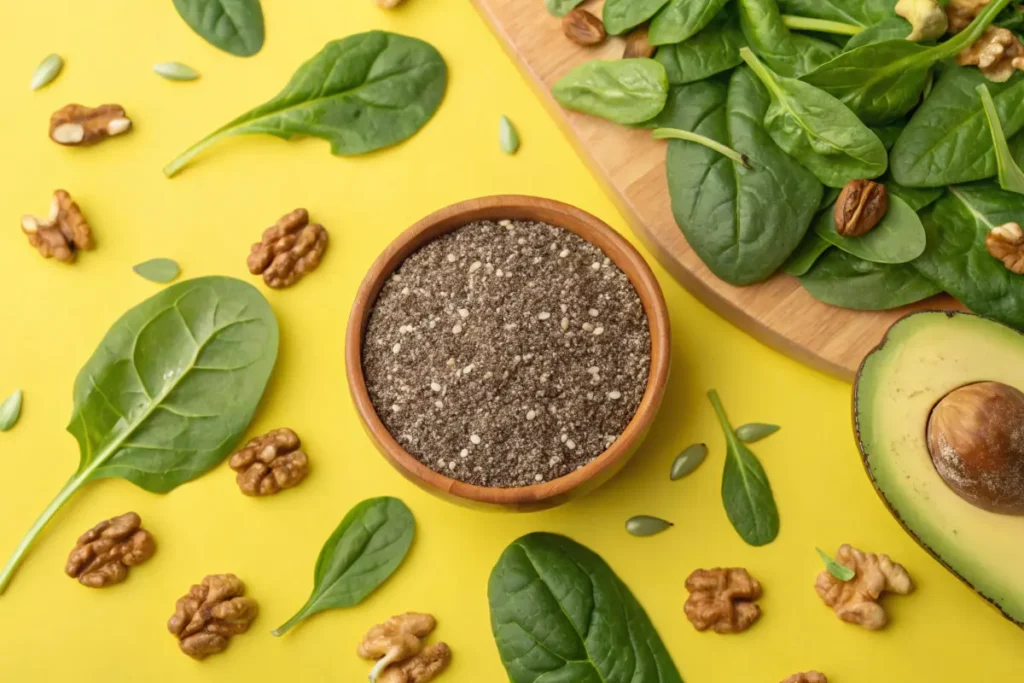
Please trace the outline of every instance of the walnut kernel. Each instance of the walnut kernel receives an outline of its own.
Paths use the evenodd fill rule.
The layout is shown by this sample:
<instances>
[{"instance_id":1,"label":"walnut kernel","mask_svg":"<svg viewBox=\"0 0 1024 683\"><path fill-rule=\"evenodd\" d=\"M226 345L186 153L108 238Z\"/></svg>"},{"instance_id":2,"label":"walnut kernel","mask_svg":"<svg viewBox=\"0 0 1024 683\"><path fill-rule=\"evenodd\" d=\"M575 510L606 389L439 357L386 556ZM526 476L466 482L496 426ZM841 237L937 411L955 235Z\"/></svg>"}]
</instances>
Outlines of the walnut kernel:
<instances>
[{"instance_id":1,"label":"walnut kernel","mask_svg":"<svg viewBox=\"0 0 1024 683\"><path fill-rule=\"evenodd\" d=\"M220 653L227 647L231 637L247 631L258 614L258 605L253 599L244 597L245 589L244 583L233 574L205 576L201 584L193 585L188 593L177 601L175 613L168 622L168 630L179 639L179 648L187 655L200 660L212 654Z\"/></svg>"},{"instance_id":2,"label":"walnut kernel","mask_svg":"<svg viewBox=\"0 0 1024 683\"><path fill-rule=\"evenodd\" d=\"M697 569L687 578L685 586L690 593L684 607L685 614L697 630L703 631L709 628L718 633L738 633L746 630L760 617L760 607L753 602L762 596L762 588L758 581L742 568L716 568L711 570Z\"/></svg>"},{"instance_id":3,"label":"walnut kernel","mask_svg":"<svg viewBox=\"0 0 1024 683\"><path fill-rule=\"evenodd\" d=\"M51 117L49 133L50 138L59 144L69 146L90 145L126 132L131 128L132 123L121 106L110 104L92 108L77 104L70 104L55 112Z\"/></svg>"},{"instance_id":4,"label":"walnut kernel","mask_svg":"<svg viewBox=\"0 0 1024 683\"><path fill-rule=\"evenodd\" d=\"M141 518L133 511L99 523L80 537L68 558L65 569L66 573L87 587L100 588L124 581L128 576L129 568L141 564L153 556L155 549L154 539L147 531L141 528Z\"/></svg>"},{"instance_id":5,"label":"walnut kernel","mask_svg":"<svg viewBox=\"0 0 1024 683\"><path fill-rule=\"evenodd\" d=\"M1016 274L1024 274L1024 231L1019 223L1011 222L993 228L986 238L986 248L993 257L1003 262L1007 269Z\"/></svg>"},{"instance_id":6,"label":"walnut kernel","mask_svg":"<svg viewBox=\"0 0 1024 683\"><path fill-rule=\"evenodd\" d=\"M877 600L885 591L905 596L914 590L912 581L905 569L884 554L865 553L844 543L838 550L835 561L856 571L854 578L845 582L840 580L827 571L820 572L814 587L822 600L844 621L860 625L869 630L879 630L887 624L887 616Z\"/></svg>"},{"instance_id":7,"label":"walnut kernel","mask_svg":"<svg viewBox=\"0 0 1024 683\"><path fill-rule=\"evenodd\" d=\"M282 490L298 485L308 474L308 457L300 448L300 440L294 431L285 428L275 430L249 441L244 448L232 454L229 460L229 466L238 473L236 479L239 487L244 494L251 496L261 496L275 494Z\"/></svg>"},{"instance_id":8,"label":"walnut kernel","mask_svg":"<svg viewBox=\"0 0 1024 683\"><path fill-rule=\"evenodd\" d=\"M656 48L649 41L647 26L641 26L633 31L627 36L623 56L624 59L637 58L649 58L654 55Z\"/></svg>"},{"instance_id":9,"label":"walnut kernel","mask_svg":"<svg viewBox=\"0 0 1024 683\"><path fill-rule=\"evenodd\" d=\"M362 659L378 660L370 673L370 680L373 683L390 665L411 659L420 653L423 647L422 640L436 628L436 621L432 615L412 612L392 617L385 622L370 629L357 649L357 653Z\"/></svg>"},{"instance_id":10,"label":"walnut kernel","mask_svg":"<svg viewBox=\"0 0 1024 683\"><path fill-rule=\"evenodd\" d=\"M976 65L989 81L1000 83L1008 81L1017 70L1024 71L1024 44L1016 34L1006 28L990 26L977 41L959 53L957 63L962 66Z\"/></svg>"},{"instance_id":11,"label":"walnut kernel","mask_svg":"<svg viewBox=\"0 0 1024 683\"><path fill-rule=\"evenodd\" d=\"M377 678L377 683L426 683L434 679L447 668L451 658L451 651L448 645L444 642L433 645L427 646L422 652L403 662L393 664L385 669L383 673Z\"/></svg>"},{"instance_id":12,"label":"walnut kernel","mask_svg":"<svg viewBox=\"0 0 1024 683\"><path fill-rule=\"evenodd\" d=\"M564 16L562 20L562 29L565 36L574 43L583 46L595 46L603 43L607 36L602 20L587 10L579 7L574 9Z\"/></svg>"},{"instance_id":13,"label":"walnut kernel","mask_svg":"<svg viewBox=\"0 0 1024 683\"><path fill-rule=\"evenodd\" d=\"M95 246L91 229L80 209L65 190L59 189L54 192L49 215L44 219L29 215L22 216L21 226L31 246L37 249L44 258L53 258L66 263L74 263L78 250L90 250Z\"/></svg>"},{"instance_id":14,"label":"walnut kernel","mask_svg":"<svg viewBox=\"0 0 1024 683\"><path fill-rule=\"evenodd\" d=\"M328 233L322 225L309 223L308 211L299 208L284 216L273 226L264 231L261 242L253 244L247 263L250 272L255 275L262 274L265 282L270 288L283 288L291 286L318 267L328 244Z\"/></svg>"},{"instance_id":15,"label":"walnut kernel","mask_svg":"<svg viewBox=\"0 0 1024 683\"><path fill-rule=\"evenodd\" d=\"M809 672L798 673L793 675L781 682L783 683L828 683L825 675L816 671L807 671Z\"/></svg>"},{"instance_id":16,"label":"walnut kernel","mask_svg":"<svg viewBox=\"0 0 1024 683\"><path fill-rule=\"evenodd\" d=\"M948 31L953 34L958 33L968 27L971 23L991 0L948 0L945 9L947 15L949 28Z\"/></svg>"},{"instance_id":17,"label":"walnut kernel","mask_svg":"<svg viewBox=\"0 0 1024 683\"><path fill-rule=\"evenodd\" d=\"M836 202L834 212L834 221L837 234L846 237L859 237L869 232L879 224L889 209L888 193L885 185L869 180L853 180L846 184Z\"/></svg>"}]
</instances>

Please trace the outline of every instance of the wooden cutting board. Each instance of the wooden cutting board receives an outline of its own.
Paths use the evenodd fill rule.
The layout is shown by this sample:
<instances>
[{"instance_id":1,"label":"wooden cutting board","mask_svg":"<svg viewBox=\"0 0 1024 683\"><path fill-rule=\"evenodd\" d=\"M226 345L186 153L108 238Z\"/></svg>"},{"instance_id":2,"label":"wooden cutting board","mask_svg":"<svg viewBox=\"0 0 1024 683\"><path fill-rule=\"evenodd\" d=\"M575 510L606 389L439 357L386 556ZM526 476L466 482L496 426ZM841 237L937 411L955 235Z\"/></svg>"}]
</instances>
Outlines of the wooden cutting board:
<instances>
[{"instance_id":1,"label":"wooden cutting board","mask_svg":"<svg viewBox=\"0 0 1024 683\"><path fill-rule=\"evenodd\" d=\"M615 37L599 48L581 48L562 36L560 19L548 14L541 0L472 0L511 55L537 89L549 109L570 135L579 153L608 190L638 236L664 267L704 304L762 342L806 364L851 380L863 358L879 342L891 323L913 310L962 307L946 295L890 312L859 312L836 308L814 300L791 275L778 275L761 284L739 288L718 280L690 248L672 217L665 170L665 142L652 140L649 131L629 129L597 118L564 110L550 97L551 86L574 66L593 59L616 59L622 56L624 41ZM585 5L600 16L601 2Z\"/></svg>"}]
</instances>

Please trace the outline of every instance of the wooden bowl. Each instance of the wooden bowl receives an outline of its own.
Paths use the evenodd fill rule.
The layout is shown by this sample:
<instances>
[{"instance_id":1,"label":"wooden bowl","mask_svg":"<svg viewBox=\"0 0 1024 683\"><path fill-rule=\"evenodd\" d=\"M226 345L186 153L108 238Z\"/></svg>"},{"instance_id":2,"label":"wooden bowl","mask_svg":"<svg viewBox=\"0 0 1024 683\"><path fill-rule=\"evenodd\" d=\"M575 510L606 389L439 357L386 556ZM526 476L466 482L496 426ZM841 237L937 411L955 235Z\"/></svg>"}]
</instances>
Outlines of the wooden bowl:
<instances>
[{"instance_id":1,"label":"wooden bowl","mask_svg":"<svg viewBox=\"0 0 1024 683\"><path fill-rule=\"evenodd\" d=\"M655 416L663 397L670 366L670 321L661 289L647 263L629 243L601 220L576 208L553 200L525 196L507 195L468 200L440 210L419 221L396 239L373 264L360 286L351 312L346 335L346 363L350 393L366 429L380 452L401 474L430 493L461 504L503 507L523 511L553 507L602 484L620 470L637 449ZM534 485L515 488L484 487L461 482L433 471L405 450L388 431L373 407L365 382L362 361L362 346L370 314L379 293L388 277L411 254L435 238L476 221L504 219L534 220L565 228L600 248L628 277L641 299L650 326L651 360L647 386L637 411L620 436L607 450L583 467L563 477Z\"/></svg>"}]
</instances>

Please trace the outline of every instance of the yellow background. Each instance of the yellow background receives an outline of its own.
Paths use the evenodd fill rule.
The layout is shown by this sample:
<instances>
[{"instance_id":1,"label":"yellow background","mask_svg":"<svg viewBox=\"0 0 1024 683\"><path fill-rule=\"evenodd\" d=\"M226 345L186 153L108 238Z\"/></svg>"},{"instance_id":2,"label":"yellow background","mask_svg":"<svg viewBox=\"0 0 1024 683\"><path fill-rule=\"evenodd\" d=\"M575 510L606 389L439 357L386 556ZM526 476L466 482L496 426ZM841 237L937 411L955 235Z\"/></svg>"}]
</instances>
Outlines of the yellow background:
<instances>
[{"instance_id":1,"label":"yellow background","mask_svg":"<svg viewBox=\"0 0 1024 683\"><path fill-rule=\"evenodd\" d=\"M630 467L602 490L557 510L531 515L491 514L461 509L423 494L392 471L364 436L347 394L342 353L345 323L356 288L372 260L403 228L435 209L468 197L513 192L553 197L587 209L629 234L622 219L466 0L411 0L400 11L382 12L369 0L264 0L268 41L259 56L243 60L215 50L190 31L167 0L36 1L0 3L0 88L4 104L0 141L0 281L4 333L0 339L0 394L25 388L22 422L0 437L0 552L5 556L78 464L77 444L63 429L70 413L72 380L107 329L123 312L159 289L132 273L130 265L155 256L176 258L188 277L221 273L251 280L243 265L251 242L283 213L302 205L331 231L332 245L320 270L289 291L267 293L281 323L282 341L278 367L250 433L288 425L301 434L315 469L302 487L268 500L245 499L226 465L162 497L117 480L90 484L64 508L38 542L0 603L0 681L361 681L368 667L353 654L362 632L391 614L411 610L434 612L456 659L441 681L469 683L506 681L490 632L486 588L489 571L508 542L534 529L563 532L598 551L631 587L650 614L687 682L773 683L796 671L819 668L835 683L882 683L1020 680L1024 664L1022 634L922 551L884 509L864 476L850 430L849 385L800 366L755 342L706 310L656 267L671 308L674 358L669 392L654 429ZM375 27L415 35L436 44L450 65L449 91L436 119L406 144L361 158L334 158L323 141L247 137L222 144L171 181L159 169L189 143L279 91L297 67L327 41ZM383 493L404 498L418 519L417 541L401 570L360 607L317 615L280 640L268 634L306 601L319 548L352 504ZM780 537L767 548L748 548L730 527L719 498L724 442L704 393L717 387L735 423L763 421L783 424L782 432L755 446L773 485L783 521ZM893 622L884 633L869 633L835 619L811 587L821 566L813 547L834 550L842 541L890 555L905 564L919 586L915 596L886 600ZM178 597L206 573L237 572L263 610L251 633L235 638L227 652L199 664L182 655L164 625ZM96 522L128 510L138 511L159 542L158 554L121 585L101 591L84 588L63 574L63 563L77 536ZM692 568L746 566L765 586L762 621L743 636L700 635L685 621L683 581ZM42 259L28 247L18 227L21 213L45 213L57 187L69 189L95 228L99 246L72 267ZM48 115L67 102L123 104L137 125L129 135L90 149L63 149L46 139ZM704 466L684 481L669 482L669 463L684 446L706 440L712 451ZM648 540L626 536L622 522L640 512L674 520L673 530ZM64 55L67 67L55 83L35 94L26 87L35 65L51 51ZM166 82L150 72L153 62L184 61L204 75L195 83ZM499 152L497 132L501 113L517 123L524 145L515 158Z\"/></svg>"}]
</instances>

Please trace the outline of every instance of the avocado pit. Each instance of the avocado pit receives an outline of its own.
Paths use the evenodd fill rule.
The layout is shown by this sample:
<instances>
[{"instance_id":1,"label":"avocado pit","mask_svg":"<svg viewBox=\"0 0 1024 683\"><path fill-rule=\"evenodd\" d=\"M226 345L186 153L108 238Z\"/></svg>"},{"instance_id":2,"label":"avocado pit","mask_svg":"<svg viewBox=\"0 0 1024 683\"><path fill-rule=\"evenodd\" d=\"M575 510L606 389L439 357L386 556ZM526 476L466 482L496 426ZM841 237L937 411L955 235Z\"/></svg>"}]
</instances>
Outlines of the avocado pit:
<instances>
[{"instance_id":1,"label":"avocado pit","mask_svg":"<svg viewBox=\"0 0 1024 683\"><path fill-rule=\"evenodd\" d=\"M966 385L947 394L933 408L927 424L928 449L935 469L948 487L969 503L986 510L1003 514L1024 515L1024 392L1000 382L987 381Z\"/></svg>"}]
</instances>

